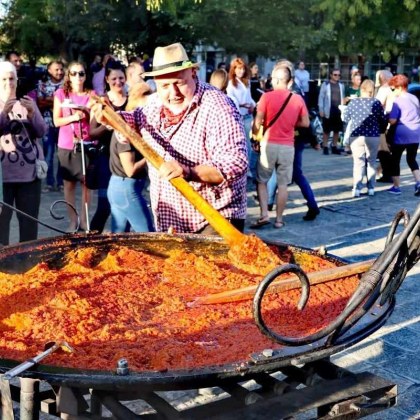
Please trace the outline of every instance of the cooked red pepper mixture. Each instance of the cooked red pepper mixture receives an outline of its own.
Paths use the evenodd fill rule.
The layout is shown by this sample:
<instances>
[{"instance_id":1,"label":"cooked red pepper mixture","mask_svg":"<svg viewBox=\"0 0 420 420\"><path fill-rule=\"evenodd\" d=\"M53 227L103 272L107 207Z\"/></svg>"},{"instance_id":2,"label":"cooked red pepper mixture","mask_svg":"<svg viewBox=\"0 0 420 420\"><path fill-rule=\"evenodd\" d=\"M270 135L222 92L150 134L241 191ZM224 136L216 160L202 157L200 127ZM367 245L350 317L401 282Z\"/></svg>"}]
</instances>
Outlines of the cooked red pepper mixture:
<instances>
[{"instance_id":1,"label":"cooked red pepper mixture","mask_svg":"<svg viewBox=\"0 0 420 420\"><path fill-rule=\"evenodd\" d=\"M261 276L253 275L234 267L227 257L205 257L178 250L165 258L124 247L114 247L101 262L94 262L95 247L68 252L65 266L53 269L45 262L40 263L24 274L0 274L0 358L22 361L41 352L46 342L65 340L76 349L74 353L55 353L45 360L45 364L83 369L114 370L119 359L125 356L132 371L187 369L247 361L251 354L269 348L281 348L260 333L253 320L251 312L251 301L192 307L187 306L195 297L257 284L262 280ZM264 297L264 312L270 325L279 333L295 337L310 334L326 325L341 312L359 282L357 276L311 287L311 296L306 308L300 312L295 308L300 295L299 289ZM334 267L334 263L310 254L294 255L295 260L308 272ZM291 256L290 250L279 257L284 261L289 261Z\"/></svg>"}]
</instances>

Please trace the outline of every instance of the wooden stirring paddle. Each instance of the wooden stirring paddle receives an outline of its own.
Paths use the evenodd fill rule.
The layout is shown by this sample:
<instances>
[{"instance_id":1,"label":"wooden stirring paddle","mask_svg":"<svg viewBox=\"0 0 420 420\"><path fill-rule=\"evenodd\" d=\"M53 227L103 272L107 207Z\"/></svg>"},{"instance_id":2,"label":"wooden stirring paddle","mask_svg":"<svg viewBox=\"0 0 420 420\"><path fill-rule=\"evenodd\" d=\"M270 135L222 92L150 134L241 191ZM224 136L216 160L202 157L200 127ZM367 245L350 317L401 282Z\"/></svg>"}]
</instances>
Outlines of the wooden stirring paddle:
<instances>
[{"instance_id":1,"label":"wooden stirring paddle","mask_svg":"<svg viewBox=\"0 0 420 420\"><path fill-rule=\"evenodd\" d=\"M182 177L177 177L169 181L205 218L214 229L226 241L230 248L229 257L235 266L253 274L266 274L274 268L282 263L279 257L261 240L255 236L248 236L243 234L239 231L209 203ZM92 95L92 100L102 105L103 109L103 115L107 122L107 124L125 136L130 142L157 170L164 162L163 158L132 128L108 105L104 99L96 95Z\"/></svg>"},{"instance_id":2,"label":"wooden stirring paddle","mask_svg":"<svg viewBox=\"0 0 420 420\"><path fill-rule=\"evenodd\" d=\"M315 272L307 273L308 278L311 285L315 285L348 277L366 272L374 263L375 259L371 259L366 261L354 263L337 267L322 270ZM207 295L196 298L187 305L191 307L200 305L221 304L252 299L257 289L258 285L254 285L245 287ZM267 290L267 293L276 293L299 288L302 284L296 276L288 276L290 277L281 278L274 280Z\"/></svg>"}]
</instances>

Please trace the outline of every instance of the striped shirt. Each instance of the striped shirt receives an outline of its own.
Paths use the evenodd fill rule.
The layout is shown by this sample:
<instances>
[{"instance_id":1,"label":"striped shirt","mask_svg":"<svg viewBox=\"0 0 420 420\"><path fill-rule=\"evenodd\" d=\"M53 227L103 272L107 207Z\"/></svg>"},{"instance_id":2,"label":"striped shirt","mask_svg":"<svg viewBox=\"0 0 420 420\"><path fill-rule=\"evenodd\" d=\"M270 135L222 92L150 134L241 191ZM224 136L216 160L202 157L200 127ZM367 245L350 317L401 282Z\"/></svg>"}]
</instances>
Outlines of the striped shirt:
<instances>
[{"instance_id":1,"label":"striped shirt","mask_svg":"<svg viewBox=\"0 0 420 420\"><path fill-rule=\"evenodd\" d=\"M191 103L182 120L177 124L165 129L161 119L162 103L157 95L153 95L146 106L131 112L122 112L121 114L131 127L140 132L145 141L166 161L175 160L186 166L208 165L218 169L224 180L218 185L196 182L190 182L194 189L226 218L246 219L246 176L248 165L246 142L242 120L238 112L226 95L210 85L198 81L196 90ZM160 178L156 169L149 163L150 189L151 201L156 230L166 232L171 226L178 232L196 232L208 224L202 215L166 180Z\"/></svg>"}]
</instances>

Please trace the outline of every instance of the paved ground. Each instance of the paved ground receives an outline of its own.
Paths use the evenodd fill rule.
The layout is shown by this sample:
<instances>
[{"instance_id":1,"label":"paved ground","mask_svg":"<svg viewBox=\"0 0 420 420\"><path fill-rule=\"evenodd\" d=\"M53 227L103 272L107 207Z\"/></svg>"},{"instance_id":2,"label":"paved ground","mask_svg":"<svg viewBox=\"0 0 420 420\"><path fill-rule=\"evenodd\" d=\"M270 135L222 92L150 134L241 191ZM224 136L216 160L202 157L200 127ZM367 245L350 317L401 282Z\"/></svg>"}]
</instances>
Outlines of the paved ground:
<instances>
[{"instance_id":1,"label":"paved ground","mask_svg":"<svg viewBox=\"0 0 420 420\"><path fill-rule=\"evenodd\" d=\"M273 239L311 248L325 246L329 253L354 261L369 259L377 256L383 248L390 223L398 210L405 207L412 215L420 201L414 194L414 185L412 177L404 162L402 168L402 196L394 196L384 192L388 185L379 184L374 197L368 197L365 190L360 198L351 198L352 158L347 156L324 156L317 152L307 149L304 154L304 170L312 185L321 209L321 214L315 221L307 222L301 220L306 211L305 203L297 187L291 185L288 205L284 219L286 226L280 230L267 226L256 232L264 239ZM420 279L419 268L415 267L408 275L397 296L397 306L391 318L385 326L376 333L349 350L333 357L335 362L354 371L369 371L394 381L398 384L399 392L398 406L370 418L387 419L420 419L420 354L418 350L420 343L420 311L418 302L420 298ZM67 226L67 221L54 221L49 215L48 208L53 201L62 197L59 193L43 193L40 219L65 230ZM248 225L258 217L259 210L251 192L249 192L249 216ZM39 237L45 237L55 235L51 230L41 227ZM16 222L12 224L12 241L16 243L17 237Z\"/></svg>"}]
</instances>

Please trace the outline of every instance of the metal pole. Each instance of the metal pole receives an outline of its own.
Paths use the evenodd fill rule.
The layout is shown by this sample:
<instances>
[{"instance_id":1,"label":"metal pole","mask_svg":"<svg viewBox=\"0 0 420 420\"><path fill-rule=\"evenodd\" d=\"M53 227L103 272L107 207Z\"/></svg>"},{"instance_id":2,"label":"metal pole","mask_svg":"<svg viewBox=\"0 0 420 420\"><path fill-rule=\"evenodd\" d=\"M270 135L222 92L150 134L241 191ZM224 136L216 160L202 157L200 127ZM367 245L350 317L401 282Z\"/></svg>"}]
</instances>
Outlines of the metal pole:
<instances>
[{"instance_id":1,"label":"metal pole","mask_svg":"<svg viewBox=\"0 0 420 420\"><path fill-rule=\"evenodd\" d=\"M82 170L83 179L82 188L82 199L84 206L85 213L86 219L86 233L90 232L89 210L88 206L89 208L87 197L87 188L85 183L86 179L86 164L85 155L84 144L83 139L82 124L81 120L79 120L80 135L81 139L80 138L81 144L81 148Z\"/></svg>"}]
</instances>

